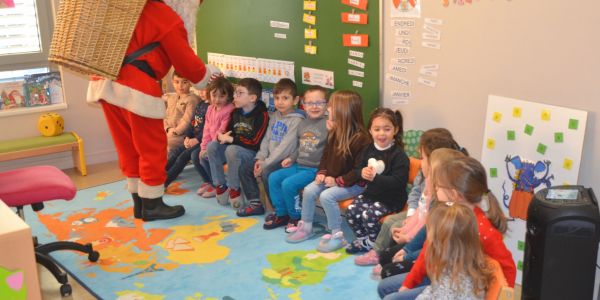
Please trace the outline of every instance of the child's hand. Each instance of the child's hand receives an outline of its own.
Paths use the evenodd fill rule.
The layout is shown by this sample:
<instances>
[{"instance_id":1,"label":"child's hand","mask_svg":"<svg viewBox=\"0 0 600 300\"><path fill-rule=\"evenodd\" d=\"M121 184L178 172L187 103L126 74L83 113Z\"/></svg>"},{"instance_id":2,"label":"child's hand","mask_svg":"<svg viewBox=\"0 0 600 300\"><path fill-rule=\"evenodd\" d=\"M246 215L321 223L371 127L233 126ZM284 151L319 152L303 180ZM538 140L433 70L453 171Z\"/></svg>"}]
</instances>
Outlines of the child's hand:
<instances>
[{"instance_id":1,"label":"child's hand","mask_svg":"<svg viewBox=\"0 0 600 300\"><path fill-rule=\"evenodd\" d=\"M230 131L227 132L222 134L220 132L217 136L217 140L221 143L219 144L231 143L233 142L233 138L231 135L232 132Z\"/></svg>"},{"instance_id":2,"label":"child's hand","mask_svg":"<svg viewBox=\"0 0 600 300\"><path fill-rule=\"evenodd\" d=\"M281 162L281 166L284 168L290 167L292 163L292 162L291 158L287 158L285 159Z\"/></svg>"},{"instance_id":3,"label":"child's hand","mask_svg":"<svg viewBox=\"0 0 600 300\"><path fill-rule=\"evenodd\" d=\"M392 259L392 262L397 263L395 262L400 262L404 261L404 257L406 253L404 250L405 249L402 249L396 253Z\"/></svg>"},{"instance_id":4,"label":"child's hand","mask_svg":"<svg viewBox=\"0 0 600 300\"><path fill-rule=\"evenodd\" d=\"M261 174L262 173L261 162L262 161L258 160L255 162L254 169L254 175L255 177L259 177Z\"/></svg>"},{"instance_id":5,"label":"child's hand","mask_svg":"<svg viewBox=\"0 0 600 300\"><path fill-rule=\"evenodd\" d=\"M361 174L362 178L368 181L370 181L372 182L376 174L376 172L374 168L372 167L364 167L361 172Z\"/></svg>"},{"instance_id":6,"label":"child's hand","mask_svg":"<svg viewBox=\"0 0 600 300\"><path fill-rule=\"evenodd\" d=\"M198 144L199 143L198 139L194 138L189 138L188 141L189 147L187 148L190 148Z\"/></svg>"},{"instance_id":7,"label":"child's hand","mask_svg":"<svg viewBox=\"0 0 600 300\"><path fill-rule=\"evenodd\" d=\"M392 239L398 244L402 244L408 242L408 238L405 234L401 232L400 228L396 228L392 229Z\"/></svg>"},{"instance_id":8,"label":"child's hand","mask_svg":"<svg viewBox=\"0 0 600 300\"><path fill-rule=\"evenodd\" d=\"M315 181L313 181L317 184L322 184L325 178L325 175L323 174L317 174L315 178Z\"/></svg>"},{"instance_id":9,"label":"child's hand","mask_svg":"<svg viewBox=\"0 0 600 300\"><path fill-rule=\"evenodd\" d=\"M329 187L333 187L338 185L337 184L334 177L328 176L324 179L325 186Z\"/></svg>"},{"instance_id":10,"label":"child's hand","mask_svg":"<svg viewBox=\"0 0 600 300\"><path fill-rule=\"evenodd\" d=\"M186 138L185 136L183 144L186 149L190 148L191 147L193 146L190 144L190 140L187 136Z\"/></svg>"},{"instance_id":11,"label":"child's hand","mask_svg":"<svg viewBox=\"0 0 600 300\"><path fill-rule=\"evenodd\" d=\"M202 159L206 159L207 157L207 151L205 150L201 150L199 154L199 157Z\"/></svg>"},{"instance_id":12,"label":"child's hand","mask_svg":"<svg viewBox=\"0 0 600 300\"><path fill-rule=\"evenodd\" d=\"M406 287L402 286L403 287L399 287L401 288L397 291L402 292L406 290L410 290Z\"/></svg>"}]
</instances>

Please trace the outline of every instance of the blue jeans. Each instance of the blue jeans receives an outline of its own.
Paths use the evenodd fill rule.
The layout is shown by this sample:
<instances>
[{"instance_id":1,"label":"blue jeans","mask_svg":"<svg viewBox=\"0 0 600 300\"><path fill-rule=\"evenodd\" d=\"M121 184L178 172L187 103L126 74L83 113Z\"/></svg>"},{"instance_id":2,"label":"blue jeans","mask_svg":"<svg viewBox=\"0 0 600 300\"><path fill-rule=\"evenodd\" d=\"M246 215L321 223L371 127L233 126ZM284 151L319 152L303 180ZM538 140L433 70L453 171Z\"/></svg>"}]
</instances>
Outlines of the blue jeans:
<instances>
[{"instance_id":1,"label":"blue jeans","mask_svg":"<svg viewBox=\"0 0 600 300\"><path fill-rule=\"evenodd\" d=\"M303 188L315 179L317 169L308 167L300 166L294 163L291 167L280 169L274 172L268 177L270 193L270 199L274 207L276 215L280 217L288 215L291 219L299 219L301 215L299 210L298 212L295 206L296 200L299 196L299 190Z\"/></svg>"},{"instance_id":2,"label":"blue jeans","mask_svg":"<svg viewBox=\"0 0 600 300\"><path fill-rule=\"evenodd\" d=\"M302 205L302 220L307 223L312 223L314 218L316 200L318 197L325 212L327 219L329 230L341 230L341 226L342 218L340 214L341 213L337 202L358 196L365 188L355 185L348 187L341 187L337 186L331 187L327 187L323 184L317 184L313 182L306 186L303 192Z\"/></svg>"},{"instance_id":3,"label":"blue jeans","mask_svg":"<svg viewBox=\"0 0 600 300\"><path fill-rule=\"evenodd\" d=\"M217 141L213 141L208 144L207 149L206 149L214 186L219 186L225 184L229 187L235 189L239 189L241 185L240 184L239 172L242 162L247 161L245 162L251 161L253 166L256 152L237 145L227 144L221 144ZM226 162L228 165L227 180L226 180L223 166Z\"/></svg>"},{"instance_id":4,"label":"blue jeans","mask_svg":"<svg viewBox=\"0 0 600 300\"><path fill-rule=\"evenodd\" d=\"M255 154L253 151L253 156L250 158L244 158L240 166L239 171L239 176L242 190L246 199L250 202L256 205L260 203L259 195L260 196L259 190L258 183L254 174ZM281 164L272 164L274 165L264 167L261 174L263 185L268 195L268 179L271 173L281 168Z\"/></svg>"},{"instance_id":5,"label":"blue jeans","mask_svg":"<svg viewBox=\"0 0 600 300\"><path fill-rule=\"evenodd\" d=\"M199 155L201 150L200 147L199 147L192 151L191 158L195 168L201 177L204 182L207 183L213 184L209 162L207 158L200 158Z\"/></svg>"},{"instance_id":6,"label":"blue jeans","mask_svg":"<svg viewBox=\"0 0 600 300\"><path fill-rule=\"evenodd\" d=\"M174 181L182 171L190 160L191 157L194 150L199 149L199 144L187 149L183 146L173 149L169 152L166 170L167 172L167 177L164 183L165 187Z\"/></svg>"},{"instance_id":7,"label":"blue jeans","mask_svg":"<svg viewBox=\"0 0 600 300\"><path fill-rule=\"evenodd\" d=\"M404 281L409 273L405 273L396 275L382 279L378 285L378 293L381 298L385 300L403 300L414 299L430 284L430 280L428 278L424 278L423 282L418 286L412 289L401 292L398 292Z\"/></svg>"}]
</instances>

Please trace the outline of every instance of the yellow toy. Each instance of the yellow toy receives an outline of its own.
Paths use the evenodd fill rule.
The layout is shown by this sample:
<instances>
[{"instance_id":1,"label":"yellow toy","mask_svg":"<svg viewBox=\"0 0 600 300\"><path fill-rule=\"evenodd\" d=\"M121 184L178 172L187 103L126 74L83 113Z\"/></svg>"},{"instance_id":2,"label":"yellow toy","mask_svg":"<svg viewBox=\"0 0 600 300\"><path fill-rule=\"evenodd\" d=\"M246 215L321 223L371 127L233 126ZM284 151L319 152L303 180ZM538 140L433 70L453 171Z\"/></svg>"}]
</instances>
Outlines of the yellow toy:
<instances>
[{"instance_id":1,"label":"yellow toy","mask_svg":"<svg viewBox=\"0 0 600 300\"><path fill-rule=\"evenodd\" d=\"M57 136L62 134L64 130L64 119L59 114L55 113L45 113L40 116L37 127L39 132L44 136L48 137Z\"/></svg>"}]
</instances>

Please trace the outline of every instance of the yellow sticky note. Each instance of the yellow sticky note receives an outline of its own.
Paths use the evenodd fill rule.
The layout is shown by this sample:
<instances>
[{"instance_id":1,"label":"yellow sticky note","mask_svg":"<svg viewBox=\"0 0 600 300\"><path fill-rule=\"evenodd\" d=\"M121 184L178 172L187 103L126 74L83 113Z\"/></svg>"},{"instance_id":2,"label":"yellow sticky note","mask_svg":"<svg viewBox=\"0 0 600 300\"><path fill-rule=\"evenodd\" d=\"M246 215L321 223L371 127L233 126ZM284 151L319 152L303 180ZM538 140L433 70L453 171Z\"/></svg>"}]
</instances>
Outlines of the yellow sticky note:
<instances>
[{"instance_id":1,"label":"yellow sticky note","mask_svg":"<svg viewBox=\"0 0 600 300\"><path fill-rule=\"evenodd\" d=\"M514 107L513 110L513 117L518 118L520 118L522 114L522 109L519 107Z\"/></svg>"},{"instance_id":2,"label":"yellow sticky note","mask_svg":"<svg viewBox=\"0 0 600 300\"><path fill-rule=\"evenodd\" d=\"M564 186L569 185L570 185L570 183L566 181L562 183L564 184L562 185L566 185Z\"/></svg>"},{"instance_id":3,"label":"yellow sticky note","mask_svg":"<svg viewBox=\"0 0 600 300\"><path fill-rule=\"evenodd\" d=\"M573 161L571 159L565 158L563 164L563 168L567 170L571 170L573 165Z\"/></svg>"},{"instance_id":4,"label":"yellow sticky note","mask_svg":"<svg viewBox=\"0 0 600 300\"><path fill-rule=\"evenodd\" d=\"M487 148L491 150L493 150L495 147L495 140L491 138L490 137L487 141Z\"/></svg>"},{"instance_id":5,"label":"yellow sticky note","mask_svg":"<svg viewBox=\"0 0 600 300\"><path fill-rule=\"evenodd\" d=\"M305 44L304 51L307 54L316 55L317 53L317 46L311 45L306 45Z\"/></svg>"},{"instance_id":6,"label":"yellow sticky note","mask_svg":"<svg viewBox=\"0 0 600 300\"><path fill-rule=\"evenodd\" d=\"M550 121L551 117L551 114L549 110L542 110L541 115L541 119L544 121Z\"/></svg>"},{"instance_id":7,"label":"yellow sticky note","mask_svg":"<svg viewBox=\"0 0 600 300\"><path fill-rule=\"evenodd\" d=\"M316 1L310 1L306 0L308 1L304 1L303 5L303 9L305 10L312 11L316 11L317 7Z\"/></svg>"},{"instance_id":8,"label":"yellow sticky note","mask_svg":"<svg viewBox=\"0 0 600 300\"><path fill-rule=\"evenodd\" d=\"M317 24L316 23L316 17L315 15L307 14L305 13L303 16L303 22L313 25Z\"/></svg>"},{"instance_id":9,"label":"yellow sticky note","mask_svg":"<svg viewBox=\"0 0 600 300\"><path fill-rule=\"evenodd\" d=\"M304 32L305 39L317 39L317 30L312 28L305 28L305 34Z\"/></svg>"},{"instance_id":10,"label":"yellow sticky note","mask_svg":"<svg viewBox=\"0 0 600 300\"><path fill-rule=\"evenodd\" d=\"M492 117L493 121L498 122L496 123L500 123L502 118L502 114L499 112L494 112Z\"/></svg>"}]
</instances>

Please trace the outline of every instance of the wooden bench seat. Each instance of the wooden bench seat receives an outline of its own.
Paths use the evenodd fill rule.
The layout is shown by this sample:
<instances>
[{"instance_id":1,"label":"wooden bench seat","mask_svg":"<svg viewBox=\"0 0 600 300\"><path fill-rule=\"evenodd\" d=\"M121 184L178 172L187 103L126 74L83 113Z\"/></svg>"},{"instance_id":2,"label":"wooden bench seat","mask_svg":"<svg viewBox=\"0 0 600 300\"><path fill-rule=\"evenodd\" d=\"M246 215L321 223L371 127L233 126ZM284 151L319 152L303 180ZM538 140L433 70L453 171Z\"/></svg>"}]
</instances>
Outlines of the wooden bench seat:
<instances>
[{"instance_id":1,"label":"wooden bench seat","mask_svg":"<svg viewBox=\"0 0 600 300\"><path fill-rule=\"evenodd\" d=\"M0 141L0 162L31 157L67 151L71 151L74 165L83 176L87 175L87 171L86 166L84 152L83 140L74 132L66 132L60 135L49 137L41 136Z\"/></svg>"}]
</instances>

